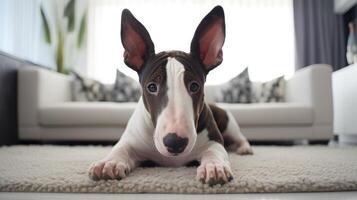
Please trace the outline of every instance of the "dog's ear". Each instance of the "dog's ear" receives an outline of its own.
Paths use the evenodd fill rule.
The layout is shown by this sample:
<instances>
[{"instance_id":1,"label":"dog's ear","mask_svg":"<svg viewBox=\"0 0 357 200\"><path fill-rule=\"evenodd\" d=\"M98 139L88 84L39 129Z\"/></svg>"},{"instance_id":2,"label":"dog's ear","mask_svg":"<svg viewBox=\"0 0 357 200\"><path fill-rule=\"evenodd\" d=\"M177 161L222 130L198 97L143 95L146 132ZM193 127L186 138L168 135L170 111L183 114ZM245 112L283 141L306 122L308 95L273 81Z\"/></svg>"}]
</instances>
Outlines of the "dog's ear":
<instances>
[{"instance_id":1,"label":"dog's ear","mask_svg":"<svg viewBox=\"0 0 357 200\"><path fill-rule=\"evenodd\" d=\"M124 9L122 12L121 25L121 39L124 49L125 49L124 54L124 61L127 66L133 69L138 72L142 69L149 56L155 53L154 46L149 34L145 27L136 19L128 9Z\"/></svg>"},{"instance_id":2,"label":"dog's ear","mask_svg":"<svg viewBox=\"0 0 357 200\"><path fill-rule=\"evenodd\" d=\"M200 60L205 69L207 73L214 68L219 65L223 61L223 57L222 48L224 43L225 37L225 22L224 11L221 6L217 6L211 10L204 18L200 23L196 30L193 38L191 44L191 55Z\"/></svg>"}]
</instances>

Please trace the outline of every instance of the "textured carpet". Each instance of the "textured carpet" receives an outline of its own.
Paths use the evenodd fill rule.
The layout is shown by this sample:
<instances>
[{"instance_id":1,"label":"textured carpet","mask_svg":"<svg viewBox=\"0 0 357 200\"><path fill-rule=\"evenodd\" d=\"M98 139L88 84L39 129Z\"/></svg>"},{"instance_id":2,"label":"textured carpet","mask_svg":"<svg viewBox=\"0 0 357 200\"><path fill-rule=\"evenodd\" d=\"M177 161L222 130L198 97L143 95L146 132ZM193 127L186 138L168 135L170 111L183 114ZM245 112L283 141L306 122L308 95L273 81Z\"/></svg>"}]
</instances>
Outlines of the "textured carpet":
<instances>
[{"instance_id":1,"label":"textured carpet","mask_svg":"<svg viewBox=\"0 0 357 200\"><path fill-rule=\"evenodd\" d=\"M251 156L241 156L231 153L230 158L235 179L228 184L210 187L195 180L196 167L164 168L159 167L151 168L138 168L126 178L120 181L91 181L87 175L87 168L91 162L101 158L109 151L111 147L76 147L54 146L14 146L0 148L0 191L33 192L89 192L132 193L144 192L157 193L239 193L262 192L296 192L319 191L340 191L357 190L357 147L351 147L338 148L334 147L310 146L282 147L254 147L255 154Z\"/></svg>"}]
</instances>

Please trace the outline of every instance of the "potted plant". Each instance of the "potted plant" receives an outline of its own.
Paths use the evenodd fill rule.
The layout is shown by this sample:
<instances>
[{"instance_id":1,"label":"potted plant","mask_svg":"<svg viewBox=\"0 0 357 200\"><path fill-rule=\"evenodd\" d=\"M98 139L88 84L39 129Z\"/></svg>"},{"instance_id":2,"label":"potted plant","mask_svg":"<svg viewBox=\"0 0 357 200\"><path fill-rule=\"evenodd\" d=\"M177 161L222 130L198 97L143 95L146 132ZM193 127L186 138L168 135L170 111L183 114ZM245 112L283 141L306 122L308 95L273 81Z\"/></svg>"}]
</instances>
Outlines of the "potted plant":
<instances>
[{"instance_id":1,"label":"potted plant","mask_svg":"<svg viewBox=\"0 0 357 200\"><path fill-rule=\"evenodd\" d=\"M64 4L62 11L59 9L58 13L49 13L45 11L43 3L41 4L40 9L41 18L42 22L42 27L44 34L44 38L46 43L53 46L55 54L54 55L57 71L61 73L68 74L69 70L72 66L66 66L65 61L66 50L70 50L67 48L73 48L73 44L69 45L70 42L75 42L75 51L79 51L83 48L84 40L86 34L87 18L87 14L86 10L79 20L76 20L76 0L70 0ZM54 26L51 27L49 22L50 18L54 20ZM58 1L54 1L56 8L61 7L58 5ZM74 40L68 40L69 36L74 37ZM48 14L52 14L51 18ZM63 3L62 1L59 2ZM53 1L50 2L53 3Z\"/></svg>"}]
</instances>

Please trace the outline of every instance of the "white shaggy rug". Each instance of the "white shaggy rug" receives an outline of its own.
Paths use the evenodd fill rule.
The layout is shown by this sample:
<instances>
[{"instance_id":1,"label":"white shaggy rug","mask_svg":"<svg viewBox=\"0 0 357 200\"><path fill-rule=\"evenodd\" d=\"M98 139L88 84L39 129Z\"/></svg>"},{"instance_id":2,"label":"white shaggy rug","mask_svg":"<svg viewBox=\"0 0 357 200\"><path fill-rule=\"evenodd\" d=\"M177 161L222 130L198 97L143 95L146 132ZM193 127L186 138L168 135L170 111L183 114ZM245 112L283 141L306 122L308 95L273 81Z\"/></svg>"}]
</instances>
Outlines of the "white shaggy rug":
<instances>
[{"instance_id":1,"label":"white shaggy rug","mask_svg":"<svg viewBox=\"0 0 357 200\"><path fill-rule=\"evenodd\" d=\"M153 168L138 168L126 178L120 181L115 180L105 181L91 181L87 175L87 168L91 162L101 158L109 151L110 147L91 146L87 147L83 146L74 147L58 146L28 146L0 147L0 191L27 192L84 192L115 193L229 193L274 192L298 192L321 191L340 191L357 190L357 147L346 147L342 148L317 146L275 147L276 146L254 147L254 156L241 156L231 153L230 157L235 177L233 181L223 186L219 185L211 187L195 180L196 167L166 168L157 167Z\"/></svg>"}]
</instances>

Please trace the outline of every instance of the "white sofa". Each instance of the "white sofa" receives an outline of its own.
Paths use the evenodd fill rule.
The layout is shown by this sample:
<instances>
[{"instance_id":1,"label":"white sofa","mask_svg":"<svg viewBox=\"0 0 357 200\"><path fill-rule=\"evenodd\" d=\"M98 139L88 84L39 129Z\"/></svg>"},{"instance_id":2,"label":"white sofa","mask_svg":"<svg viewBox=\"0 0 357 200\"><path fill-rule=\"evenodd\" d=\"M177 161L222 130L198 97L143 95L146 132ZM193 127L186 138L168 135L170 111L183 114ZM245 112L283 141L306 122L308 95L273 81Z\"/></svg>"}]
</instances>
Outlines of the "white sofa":
<instances>
[{"instance_id":1,"label":"white sofa","mask_svg":"<svg viewBox=\"0 0 357 200\"><path fill-rule=\"evenodd\" d=\"M129 118L137 103L88 102L71 102L70 78L49 70L31 67L26 67L18 72L18 100L19 134L20 140L56 140L107 141L118 140L122 133ZM298 71L291 79L287 80L286 91L286 103L240 104L227 104L219 103L218 105L231 111L240 125L247 138L251 140L296 140L300 139L315 140L329 140L333 135L332 131L333 117L331 83L331 66L319 64L310 66ZM210 101L215 86L207 86L206 91L206 98Z\"/></svg>"}]
</instances>

